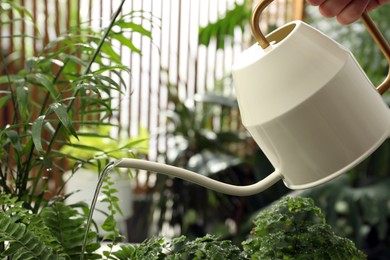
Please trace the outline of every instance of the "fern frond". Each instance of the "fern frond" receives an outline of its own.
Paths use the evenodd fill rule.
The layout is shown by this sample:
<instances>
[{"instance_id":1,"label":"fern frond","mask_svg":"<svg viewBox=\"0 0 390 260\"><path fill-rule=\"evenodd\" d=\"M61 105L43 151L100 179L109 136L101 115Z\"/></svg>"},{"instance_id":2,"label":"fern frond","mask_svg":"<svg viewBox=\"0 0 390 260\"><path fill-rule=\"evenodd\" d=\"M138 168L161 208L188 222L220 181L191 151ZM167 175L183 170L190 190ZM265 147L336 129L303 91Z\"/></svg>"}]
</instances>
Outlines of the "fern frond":
<instances>
[{"instance_id":1,"label":"fern frond","mask_svg":"<svg viewBox=\"0 0 390 260\"><path fill-rule=\"evenodd\" d=\"M0 252L0 257L11 257L15 260L22 259L64 259L53 253L51 249L47 248L40 238L26 228L26 225L22 223L16 223L11 217L4 213L0 211L0 243L4 243L4 250Z\"/></svg>"},{"instance_id":2,"label":"fern frond","mask_svg":"<svg viewBox=\"0 0 390 260\"><path fill-rule=\"evenodd\" d=\"M84 238L84 234L86 233L86 217L79 214L77 210L68 205L58 202L52 206L44 208L41 213L45 223L51 230L53 234L64 248L64 252L72 259L80 259L82 246ZM86 248L86 252L85 256L88 260L97 256L92 253L101 246L93 240L97 238L96 232L89 232L88 244Z\"/></svg>"}]
</instances>

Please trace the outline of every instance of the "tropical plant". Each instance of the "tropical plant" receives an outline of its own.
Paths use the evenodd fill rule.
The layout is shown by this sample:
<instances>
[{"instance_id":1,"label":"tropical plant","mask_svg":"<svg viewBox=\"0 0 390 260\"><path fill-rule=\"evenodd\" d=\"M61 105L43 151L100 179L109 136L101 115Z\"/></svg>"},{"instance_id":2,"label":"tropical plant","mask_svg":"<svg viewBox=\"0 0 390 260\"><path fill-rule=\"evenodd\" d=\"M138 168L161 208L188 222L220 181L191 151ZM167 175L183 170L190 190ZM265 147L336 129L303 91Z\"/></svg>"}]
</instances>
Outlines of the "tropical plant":
<instances>
[{"instance_id":1,"label":"tropical plant","mask_svg":"<svg viewBox=\"0 0 390 260\"><path fill-rule=\"evenodd\" d=\"M124 84L123 73L129 73L128 68L121 64L120 57L113 47L115 42L119 42L128 47L133 51L139 52L130 39L126 40L122 35L126 32L138 33L143 36L151 37L150 32L132 21L135 16L142 17L142 13L132 12L118 19L120 7L108 27L101 31L96 31L86 26L71 28L69 32L62 35L48 44L37 56L27 58L24 68L13 74L8 69L6 65L10 57L2 53L4 75L0 77L0 82L2 86L1 109L10 108L13 114L5 128L0 129L1 153L0 183L2 191L13 194L25 202L25 206L36 212L47 203L46 196L49 180L55 174L63 172L64 168L60 163L63 158L76 159L78 163L85 164L91 162L74 157L70 154L61 152L60 148L65 145L106 153L93 145L86 145L82 146L69 142L69 136L76 138L82 137L112 138L105 133L97 133L94 128L103 125L115 127L108 119L114 115L116 110L112 105L112 101L123 91ZM14 11L29 14L25 8L10 1L1 1L2 12ZM15 18L1 22L12 23L21 19ZM89 131L78 131L83 126L88 126ZM129 144L123 144L122 149L129 150ZM116 75L119 81L114 81L110 75ZM115 26L115 31L111 30Z\"/></svg>"},{"instance_id":2,"label":"tropical plant","mask_svg":"<svg viewBox=\"0 0 390 260\"><path fill-rule=\"evenodd\" d=\"M86 220L93 214L85 204L65 205L66 198L71 195L64 193L61 181L54 188L51 184L55 178L60 179L63 172L71 168L73 172L86 165L95 165L97 173L117 152L124 152L129 156L136 156L128 151L140 143L138 141L128 140L115 147L104 149L93 144L77 144L73 139L101 138L107 140L114 140L108 132L96 132L99 128L110 127L115 130L121 127L113 123L118 109L111 103L125 91L124 77L131 72L122 63L118 50L114 46L120 44L136 53L140 52L131 39L123 36L130 33L150 38L152 34L139 23L133 22L134 18L153 23L154 18L141 11L134 11L120 16L125 1L122 0L107 27L99 29L89 27L87 23L72 27L65 33L51 41L36 54L27 58L17 43L20 39L35 36L27 35L1 35L2 40L12 38L17 53L8 54L1 50L0 103L0 114L12 116L2 119L0 133L0 256L9 259L59 259L102 258L93 253L100 245L98 238L99 227L89 226ZM107 219L101 227L110 233L103 238L114 243L120 238L113 215L119 212L117 198L108 175L102 188L102 193L106 196L104 200L108 205ZM0 2L0 24L33 23L31 13L19 2L4 0ZM93 151L92 158L79 156L60 150L65 146L80 149L86 153ZM104 254L108 258L111 252L107 250ZM19 61L13 58L21 57ZM68 165L69 159L73 163Z\"/></svg>"}]
</instances>

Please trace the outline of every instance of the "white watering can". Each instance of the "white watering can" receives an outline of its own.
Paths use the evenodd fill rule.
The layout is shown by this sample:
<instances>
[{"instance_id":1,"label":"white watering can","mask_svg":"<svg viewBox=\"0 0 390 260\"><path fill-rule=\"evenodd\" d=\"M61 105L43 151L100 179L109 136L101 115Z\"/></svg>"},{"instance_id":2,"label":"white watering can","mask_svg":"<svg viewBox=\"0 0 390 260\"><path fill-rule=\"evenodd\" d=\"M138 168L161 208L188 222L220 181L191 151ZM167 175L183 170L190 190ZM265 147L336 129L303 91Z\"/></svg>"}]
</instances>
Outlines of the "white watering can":
<instances>
[{"instance_id":1,"label":"white watering can","mask_svg":"<svg viewBox=\"0 0 390 260\"><path fill-rule=\"evenodd\" d=\"M233 74L241 116L244 125L275 168L274 172L260 182L247 186L237 186L220 182L196 173L176 167L138 159L123 159L113 162L109 167L133 168L156 172L180 178L219 192L232 195L245 196L259 193L282 179L287 187L294 189L304 189L321 184L345 172L358 164L378 148L390 134L390 111L381 96L390 86L390 75L377 89L373 86L353 56L351 52L325 35L302 21L293 21L276 30L265 37L259 29L259 18L261 13L273 0L259 1L252 15L252 31L258 43L243 52L233 67ZM360 18L390 63L390 47L368 15L364 13Z\"/></svg>"}]
</instances>

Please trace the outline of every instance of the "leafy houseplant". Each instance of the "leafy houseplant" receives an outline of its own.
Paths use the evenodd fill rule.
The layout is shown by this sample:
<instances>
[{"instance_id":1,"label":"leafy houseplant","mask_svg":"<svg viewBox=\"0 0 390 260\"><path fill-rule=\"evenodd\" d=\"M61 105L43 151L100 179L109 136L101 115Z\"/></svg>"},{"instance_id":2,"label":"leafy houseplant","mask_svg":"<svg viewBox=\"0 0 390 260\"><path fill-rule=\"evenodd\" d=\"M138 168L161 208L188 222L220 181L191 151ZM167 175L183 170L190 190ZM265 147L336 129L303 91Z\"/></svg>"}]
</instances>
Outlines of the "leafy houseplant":
<instances>
[{"instance_id":1,"label":"leafy houseplant","mask_svg":"<svg viewBox=\"0 0 390 260\"><path fill-rule=\"evenodd\" d=\"M311 199L298 197L284 197L269 208L259 213L255 220L250 237L242 242L242 247L235 245L229 240L222 240L217 237L210 235L189 240L183 236L175 238L168 243L162 238L151 238L138 245L125 245L112 254L119 259L209 259L215 260L224 259L237 259L241 260L248 259L366 259L365 255L357 249L351 240L337 236L326 222L320 209L316 207Z\"/></svg>"},{"instance_id":2,"label":"leafy houseplant","mask_svg":"<svg viewBox=\"0 0 390 260\"><path fill-rule=\"evenodd\" d=\"M243 242L244 251L251 255L252 259L338 259L365 259L365 255L355 247L354 243L349 239L337 236L326 222L324 216L319 208L315 206L312 199L296 197L298 198L284 197L270 208L259 213L255 220L255 225L251 233L252 237Z\"/></svg>"},{"instance_id":3,"label":"leafy houseplant","mask_svg":"<svg viewBox=\"0 0 390 260\"><path fill-rule=\"evenodd\" d=\"M151 32L138 23L133 22L133 18L153 22L151 18L141 11L120 16L124 0L122 0L107 27L100 30L89 28L86 24L74 27L47 44L39 53L31 57L26 57L24 63L13 60L14 55L9 55L1 50L0 103L0 114L6 115L0 129L0 189L1 197L0 222L0 256L15 259L27 259L32 256L38 259L72 259L101 257L93 253L99 246L97 232L90 232L87 238L82 237L87 233L86 219L90 213L86 204L64 205L64 201L69 195L64 193L61 180L53 190L53 181L60 180L62 173L71 168L76 175L78 169L86 165L95 165L98 172L113 154L112 150L127 152L138 143L132 140L108 151L100 149L93 145L78 145L71 142L71 138L112 138L105 133L101 133L94 131L104 126L120 128L109 119L115 117L117 108L111 103L124 91L124 75L131 72L123 65L118 50L113 47L118 43L136 53L141 52L130 39L123 37L127 33L139 34L143 37L151 37ZM2 0L0 4L0 12L1 24L31 23L32 14L23 6L14 1ZM108 178L103 188L109 211L102 228L110 233L105 239L115 241L119 236L113 216L120 210L112 183ZM63 146L76 147L85 151L100 151L100 156L92 160L60 150ZM35 37L27 35L0 35L4 39L11 38L15 42L24 37ZM64 166L64 159L74 160L75 164L68 167ZM20 58L25 56L15 43L15 50ZM86 251L81 251L83 244Z\"/></svg>"}]
</instances>

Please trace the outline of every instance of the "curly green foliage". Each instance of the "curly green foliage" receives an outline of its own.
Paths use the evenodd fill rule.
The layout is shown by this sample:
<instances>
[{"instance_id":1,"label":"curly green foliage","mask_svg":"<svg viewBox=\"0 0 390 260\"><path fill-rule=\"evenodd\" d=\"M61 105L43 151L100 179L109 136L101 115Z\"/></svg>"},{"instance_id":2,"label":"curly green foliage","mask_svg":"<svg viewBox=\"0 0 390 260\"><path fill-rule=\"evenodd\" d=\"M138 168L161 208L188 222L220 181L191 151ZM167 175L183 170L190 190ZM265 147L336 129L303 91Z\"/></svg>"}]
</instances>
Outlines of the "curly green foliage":
<instances>
[{"instance_id":1,"label":"curly green foliage","mask_svg":"<svg viewBox=\"0 0 390 260\"><path fill-rule=\"evenodd\" d=\"M84 235L86 232L86 216L80 215L78 211L71 206L58 202L50 207L46 207L42 210L41 215L44 220L45 225L50 229L53 235L60 243L63 247L64 252L68 255L70 259L80 259L82 245L84 241ZM84 255L84 259L98 259L99 255L93 254L101 245L96 241L98 235L94 232L89 232L88 241Z\"/></svg>"},{"instance_id":2,"label":"curly green foliage","mask_svg":"<svg viewBox=\"0 0 390 260\"><path fill-rule=\"evenodd\" d=\"M167 242L162 238L153 237L136 246L134 245L122 245L120 250L117 251L112 254L112 259L125 260L123 259L142 260L146 259L155 260L163 259L172 260L192 259L196 260L205 259L214 260L235 259L239 260L242 259L246 259L240 248L228 240L220 240L219 238L212 235L206 235L206 236L198 238L192 241L191 240L187 240L185 236L181 236L173 239L171 242Z\"/></svg>"},{"instance_id":3,"label":"curly green foliage","mask_svg":"<svg viewBox=\"0 0 390 260\"><path fill-rule=\"evenodd\" d=\"M112 253L111 258L113 259L124 260L128 259L137 260L142 260L146 259L149 260L155 260L164 259L165 255L163 252L165 245L164 239L160 238L152 237L137 245L127 244L129 245L121 245L119 250Z\"/></svg>"},{"instance_id":4,"label":"curly green foliage","mask_svg":"<svg viewBox=\"0 0 390 260\"><path fill-rule=\"evenodd\" d=\"M194 259L198 260L203 259L217 260L232 259L245 259L245 257L242 253L241 249L228 240L220 240L219 238L212 235L206 235L206 236L198 238L192 241L185 241L185 237L180 237L172 242L175 247L173 252L168 255L166 259L174 260L187 259Z\"/></svg>"},{"instance_id":5,"label":"curly green foliage","mask_svg":"<svg viewBox=\"0 0 390 260\"><path fill-rule=\"evenodd\" d=\"M57 259L66 259L57 255L40 240L40 238L31 231L28 228L25 224L21 223L16 223L14 219L1 211L0 216L0 242L2 246L0 250L0 258L8 257L12 256L12 259Z\"/></svg>"},{"instance_id":6,"label":"curly green foliage","mask_svg":"<svg viewBox=\"0 0 390 260\"><path fill-rule=\"evenodd\" d=\"M30 259L27 257L36 257L39 259L47 259L47 257L55 257L59 260L64 255L62 247L56 238L52 235L50 230L44 223L43 219L38 215L33 213L22 207L23 203L24 202L18 201L16 197L12 197L10 194L0 193L0 244L2 247L0 250L0 257L11 256L15 259Z\"/></svg>"},{"instance_id":7,"label":"curly green foliage","mask_svg":"<svg viewBox=\"0 0 390 260\"><path fill-rule=\"evenodd\" d=\"M252 237L242 243L244 251L254 259L360 259L366 259L365 255L357 249L351 240L337 236L326 222L323 214L319 208L315 206L312 199L306 198L300 198L284 197L270 208L263 211L255 218L255 227L251 230Z\"/></svg>"}]
</instances>

